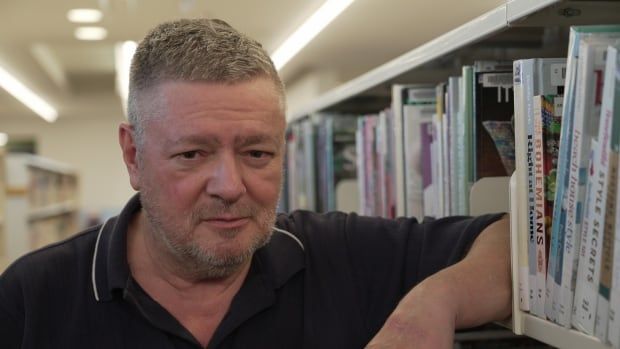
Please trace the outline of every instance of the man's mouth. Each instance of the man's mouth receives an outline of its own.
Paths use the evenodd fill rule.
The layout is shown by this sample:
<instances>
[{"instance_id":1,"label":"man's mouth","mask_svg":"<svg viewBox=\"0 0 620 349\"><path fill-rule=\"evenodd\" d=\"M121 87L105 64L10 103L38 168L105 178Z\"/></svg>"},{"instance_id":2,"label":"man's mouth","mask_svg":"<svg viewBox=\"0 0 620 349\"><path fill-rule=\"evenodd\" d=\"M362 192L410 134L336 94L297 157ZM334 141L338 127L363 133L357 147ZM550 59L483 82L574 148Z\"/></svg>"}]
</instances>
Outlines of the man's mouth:
<instances>
[{"instance_id":1,"label":"man's mouth","mask_svg":"<svg viewBox=\"0 0 620 349\"><path fill-rule=\"evenodd\" d=\"M203 221L212 227L222 229L238 229L244 226L250 221L250 217L224 216L220 216L216 217L211 217Z\"/></svg>"}]
</instances>

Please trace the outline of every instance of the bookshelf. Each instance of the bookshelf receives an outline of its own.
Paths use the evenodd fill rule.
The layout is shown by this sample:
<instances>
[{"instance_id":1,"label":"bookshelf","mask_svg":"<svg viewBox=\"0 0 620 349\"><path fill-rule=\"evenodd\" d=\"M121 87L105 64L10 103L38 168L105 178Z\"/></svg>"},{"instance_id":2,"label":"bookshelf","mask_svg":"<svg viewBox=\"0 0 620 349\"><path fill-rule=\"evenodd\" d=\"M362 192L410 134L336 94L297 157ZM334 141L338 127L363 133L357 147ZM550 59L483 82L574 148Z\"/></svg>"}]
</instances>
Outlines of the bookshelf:
<instances>
[{"instance_id":1,"label":"bookshelf","mask_svg":"<svg viewBox=\"0 0 620 349\"><path fill-rule=\"evenodd\" d=\"M6 258L5 263L9 263L27 252L62 239L77 230L78 210L77 202L78 188L78 176L74 169L62 163L41 157L28 154L7 154L6 159L6 181L7 185L6 214L6 243L3 250Z\"/></svg>"},{"instance_id":2,"label":"bookshelf","mask_svg":"<svg viewBox=\"0 0 620 349\"><path fill-rule=\"evenodd\" d=\"M616 1L513 0L509 0L502 5L461 26L438 37L344 84L329 91L296 110L292 110L287 116L290 124L317 113L364 114L377 112L390 105L392 86L396 84L434 84L445 81L452 75L459 75L461 66L477 60L502 60L509 61L526 58L541 57L567 57L568 29L571 25L606 24L620 24L620 2ZM515 334L528 336L558 348L612 348L595 338L554 324L521 311L518 302L518 284L519 248L518 235L524 233L523 223L518 224L518 219L512 219L511 224L511 250L513 270L513 317L509 324ZM491 185L507 188L502 192L509 192L509 206L505 203L503 207L510 207L511 217L523 217L517 209L520 203L514 175L508 184L506 178L480 185L480 189ZM495 200L494 191L479 189L479 194L472 194L471 200L477 200L482 203L487 199ZM397 163L396 172L402 175L403 165ZM395 192L403 192L402 187ZM403 182L397 178L397 183Z\"/></svg>"},{"instance_id":3,"label":"bookshelf","mask_svg":"<svg viewBox=\"0 0 620 349\"><path fill-rule=\"evenodd\" d=\"M7 190L6 186L5 167L5 153L4 148L0 147L0 270L3 269L6 264L6 234L5 223L6 199L7 201L6 194Z\"/></svg>"}]
</instances>

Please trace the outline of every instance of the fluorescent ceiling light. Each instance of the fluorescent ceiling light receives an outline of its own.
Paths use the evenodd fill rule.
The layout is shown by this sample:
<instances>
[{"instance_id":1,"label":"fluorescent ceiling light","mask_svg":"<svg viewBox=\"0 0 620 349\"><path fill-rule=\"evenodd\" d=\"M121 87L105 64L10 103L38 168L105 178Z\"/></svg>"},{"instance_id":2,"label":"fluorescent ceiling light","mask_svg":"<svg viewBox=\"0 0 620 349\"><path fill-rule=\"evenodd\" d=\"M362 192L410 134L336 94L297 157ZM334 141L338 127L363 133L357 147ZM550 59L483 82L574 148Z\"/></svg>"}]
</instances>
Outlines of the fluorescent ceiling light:
<instances>
[{"instance_id":1,"label":"fluorescent ceiling light","mask_svg":"<svg viewBox=\"0 0 620 349\"><path fill-rule=\"evenodd\" d=\"M80 40L101 40L107 37L107 30L102 27L78 27L74 33L76 38Z\"/></svg>"},{"instance_id":2,"label":"fluorescent ceiling light","mask_svg":"<svg viewBox=\"0 0 620 349\"><path fill-rule=\"evenodd\" d=\"M101 11L96 9L87 9L81 8L83 9L72 9L67 12L67 19L72 22L77 23L94 23L99 21L102 19L103 15Z\"/></svg>"},{"instance_id":3,"label":"fluorescent ceiling light","mask_svg":"<svg viewBox=\"0 0 620 349\"><path fill-rule=\"evenodd\" d=\"M14 77L8 72L4 68L0 67L0 86L17 99L45 120L49 122L54 122L58 116L57 110Z\"/></svg>"},{"instance_id":4,"label":"fluorescent ceiling light","mask_svg":"<svg viewBox=\"0 0 620 349\"><path fill-rule=\"evenodd\" d=\"M8 142L8 134L4 133L0 133L0 147L4 147Z\"/></svg>"},{"instance_id":5,"label":"fluorescent ceiling light","mask_svg":"<svg viewBox=\"0 0 620 349\"><path fill-rule=\"evenodd\" d=\"M271 57L277 70L279 70L294 56L317 35L334 19L348 7L354 0L328 0L313 14L291 35L285 40L283 44L275 50Z\"/></svg>"},{"instance_id":6,"label":"fluorescent ceiling light","mask_svg":"<svg viewBox=\"0 0 620 349\"><path fill-rule=\"evenodd\" d=\"M115 48L115 59L116 81L116 90L121 99L121 101L124 113L126 113L128 94L129 78L131 61L135 52L137 47L137 43L133 41L125 41L125 42L117 44Z\"/></svg>"}]
</instances>

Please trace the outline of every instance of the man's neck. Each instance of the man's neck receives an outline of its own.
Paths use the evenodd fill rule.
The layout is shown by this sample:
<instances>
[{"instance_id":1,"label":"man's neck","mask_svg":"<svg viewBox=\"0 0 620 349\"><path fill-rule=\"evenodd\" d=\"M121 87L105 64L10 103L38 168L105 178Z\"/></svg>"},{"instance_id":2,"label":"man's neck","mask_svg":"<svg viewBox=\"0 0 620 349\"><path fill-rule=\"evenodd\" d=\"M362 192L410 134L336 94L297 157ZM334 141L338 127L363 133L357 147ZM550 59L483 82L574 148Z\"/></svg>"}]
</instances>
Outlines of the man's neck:
<instances>
[{"instance_id":1,"label":"man's neck","mask_svg":"<svg viewBox=\"0 0 620 349\"><path fill-rule=\"evenodd\" d=\"M173 259L154 243L149 241L148 224L144 223L145 216L141 211L134 218L129 226L127 234L127 256L132 276L149 295L167 310L182 324L205 346L228 310L232 300L241 287L249 270L250 265L249 261L234 273L227 277L219 279L191 279L174 271L182 270L182 266L175 265Z\"/></svg>"}]
</instances>

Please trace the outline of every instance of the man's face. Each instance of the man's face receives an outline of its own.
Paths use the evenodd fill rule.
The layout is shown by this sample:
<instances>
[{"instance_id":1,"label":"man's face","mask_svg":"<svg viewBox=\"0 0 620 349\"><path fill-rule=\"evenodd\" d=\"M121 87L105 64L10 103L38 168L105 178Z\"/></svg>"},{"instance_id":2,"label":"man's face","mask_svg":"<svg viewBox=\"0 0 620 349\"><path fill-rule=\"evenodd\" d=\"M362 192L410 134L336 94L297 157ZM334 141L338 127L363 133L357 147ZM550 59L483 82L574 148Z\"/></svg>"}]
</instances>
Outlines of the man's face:
<instances>
[{"instance_id":1,"label":"man's face","mask_svg":"<svg viewBox=\"0 0 620 349\"><path fill-rule=\"evenodd\" d=\"M188 268L195 269L196 277L209 278L226 276L248 261L254 251L268 241L275 218L275 212L282 179L283 149L285 123L279 96L270 80L259 78L254 80L230 85L199 82L165 82L157 86L153 94L162 108L156 117L146 119L144 141L138 152L136 173L132 175L132 183L140 192L141 200L151 231L174 258Z\"/></svg>"}]
</instances>

